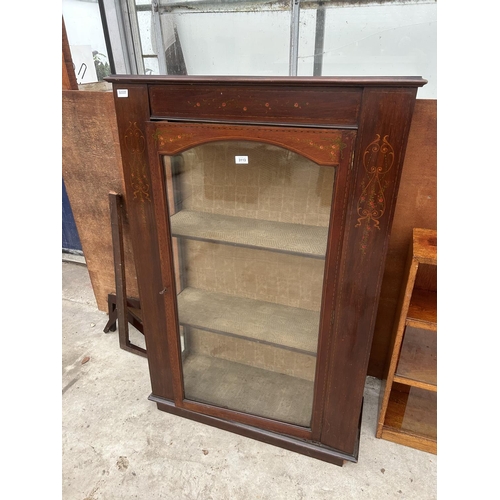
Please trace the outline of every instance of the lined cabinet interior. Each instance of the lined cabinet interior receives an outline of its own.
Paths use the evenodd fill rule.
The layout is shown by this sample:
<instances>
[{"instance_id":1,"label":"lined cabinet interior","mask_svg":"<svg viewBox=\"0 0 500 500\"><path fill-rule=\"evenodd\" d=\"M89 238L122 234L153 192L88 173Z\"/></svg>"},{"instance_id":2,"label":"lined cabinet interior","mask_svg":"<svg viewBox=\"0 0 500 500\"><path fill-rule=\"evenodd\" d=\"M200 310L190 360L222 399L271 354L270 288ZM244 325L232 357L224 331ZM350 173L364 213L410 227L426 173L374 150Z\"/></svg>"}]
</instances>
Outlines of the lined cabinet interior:
<instances>
[{"instance_id":1,"label":"lined cabinet interior","mask_svg":"<svg viewBox=\"0 0 500 500\"><path fill-rule=\"evenodd\" d=\"M335 173L335 166L320 166L305 157L281 147L260 142L227 140L201 144L176 155L163 157L172 242L174 248L177 301L181 338L185 397L191 400L233 409L306 427L310 427L326 251Z\"/></svg>"},{"instance_id":2,"label":"lined cabinet interior","mask_svg":"<svg viewBox=\"0 0 500 500\"><path fill-rule=\"evenodd\" d=\"M432 453L437 453L437 234L435 230L414 229L408 260L406 277L400 302L399 316L394 337L393 348L382 398L377 433L377 437L386 439Z\"/></svg>"}]
</instances>

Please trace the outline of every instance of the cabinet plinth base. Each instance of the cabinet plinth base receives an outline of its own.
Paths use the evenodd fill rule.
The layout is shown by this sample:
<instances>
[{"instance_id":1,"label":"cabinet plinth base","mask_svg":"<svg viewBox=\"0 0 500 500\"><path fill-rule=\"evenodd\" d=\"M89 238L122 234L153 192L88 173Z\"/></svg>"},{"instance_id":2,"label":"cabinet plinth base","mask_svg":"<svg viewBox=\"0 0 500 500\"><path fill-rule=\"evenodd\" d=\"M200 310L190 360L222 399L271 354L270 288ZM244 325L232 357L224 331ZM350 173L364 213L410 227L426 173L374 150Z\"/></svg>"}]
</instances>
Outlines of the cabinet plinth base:
<instances>
[{"instance_id":1,"label":"cabinet plinth base","mask_svg":"<svg viewBox=\"0 0 500 500\"><path fill-rule=\"evenodd\" d=\"M156 403L158 409L163 411L209 425L269 444L273 445L342 467L346 461L357 463L359 447L359 438L360 426L358 430L358 437L354 456L347 454L320 444L295 438L285 435L271 432L237 422L229 421L195 412L182 408L176 407L173 402L156 396L151 394L148 399ZM361 427L361 416L359 421Z\"/></svg>"}]
</instances>

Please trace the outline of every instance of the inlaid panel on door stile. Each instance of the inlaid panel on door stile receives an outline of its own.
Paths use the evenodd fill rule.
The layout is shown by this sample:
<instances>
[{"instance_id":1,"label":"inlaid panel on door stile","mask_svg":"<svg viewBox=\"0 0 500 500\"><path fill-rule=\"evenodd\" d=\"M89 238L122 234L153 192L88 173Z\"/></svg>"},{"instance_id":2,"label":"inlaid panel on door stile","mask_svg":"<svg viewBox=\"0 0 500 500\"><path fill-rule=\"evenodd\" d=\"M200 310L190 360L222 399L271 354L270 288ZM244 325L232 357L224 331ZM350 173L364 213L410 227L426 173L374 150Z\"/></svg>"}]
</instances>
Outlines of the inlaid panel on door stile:
<instances>
[{"instance_id":1,"label":"inlaid panel on door stile","mask_svg":"<svg viewBox=\"0 0 500 500\"><path fill-rule=\"evenodd\" d=\"M290 150L266 143L241 140L224 140L197 145L176 155L162 156L170 219L181 342L184 395L187 399L307 427L310 427L326 251L336 167L322 166Z\"/></svg>"}]
</instances>

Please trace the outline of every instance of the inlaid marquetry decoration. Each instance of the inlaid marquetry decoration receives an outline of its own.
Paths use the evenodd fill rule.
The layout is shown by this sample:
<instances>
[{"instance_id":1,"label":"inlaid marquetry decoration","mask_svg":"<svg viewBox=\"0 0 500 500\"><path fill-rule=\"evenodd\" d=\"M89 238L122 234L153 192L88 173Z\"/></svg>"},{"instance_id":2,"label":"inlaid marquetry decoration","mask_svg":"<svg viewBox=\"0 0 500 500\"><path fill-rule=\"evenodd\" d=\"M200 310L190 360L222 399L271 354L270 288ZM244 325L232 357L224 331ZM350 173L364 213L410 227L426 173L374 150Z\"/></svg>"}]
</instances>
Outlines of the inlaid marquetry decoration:
<instances>
[{"instance_id":1,"label":"inlaid marquetry decoration","mask_svg":"<svg viewBox=\"0 0 500 500\"><path fill-rule=\"evenodd\" d=\"M141 201L151 201L149 192L150 188L146 171L146 165L144 159L144 154L146 146L146 140L142 132L135 122L129 122L129 126L126 130L124 136L124 143L127 150L130 154L130 168L131 184L133 191L133 199L137 199Z\"/></svg>"},{"instance_id":2,"label":"inlaid marquetry decoration","mask_svg":"<svg viewBox=\"0 0 500 500\"><path fill-rule=\"evenodd\" d=\"M266 112L270 112L275 108L286 108L300 110L309 106L309 102L304 100L283 100L282 94L272 99L265 100L255 98L249 101L242 100L239 96L236 98L226 98L219 96L197 100L187 100L186 102L189 107L198 108L208 108L217 109L223 111L239 111L244 113L248 111L252 112L257 109Z\"/></svg>"},{"instance_id":3,"label":"inlaid marquetry decoration","mask_svg":"<svg viewBox=\"0 0 500 500\"><path fill-rule=\"evenodd\" d=\"M384 215L386 207L386 202L384 194L387 184L384 178L391 168L394 162L394 151L391 145L388 141L387 135L381 139L378 133L376 139L369 144L363 155L363 165L368 175L368 182L363 181L362 186L363 190L358 202L357 212L359 216L358 221L355 227L359 227L364 220L368 224L373 223L375 228L379 229L379 219Z\"/></svg>"},{"instance_id":4,"label":"inlaid marquetry decoration","mask_svg":"<svg viewBox=\"0 0 500 500\"><path fill-rule=\"evenodd\" d=\"M371 142L366 148L363 155L363 165L367 175L362 184L362 192L358 200L357 209L358 218L355 227L365 226L361 246L362 252L366 251L368 236L372 229L376 229L380 230L379 222L386 210L386 199L384 193L389 184L383 179L393 166L394 160L394 149L388 141L388 134L381 138L380 134L376 134L376 139Z\"/></svg>"},{"instance_id":5,"label":"inlaid marquetry decoration","mask_svg":"<svg viewBox=\"0 0 500 500\"><path fill-rule=\"evenodd\" d=\"M192 141L195 136L191 133L180 133L178 134L167 131L158 130L153 134L153 138L157 146L160 150L172 148L177 149L179 144L183 144L188 141Z\"/></svg>"},{"instance_id":6,"label":"inlaid marquetry decoration","mask_svg":"<svg viewBox=\"0 0 500 500\"><path fill-rule=\"evenodd\" d=\"M286 129L274 127L252 127L251 130L244 126L190 124L186 125L178 123L174 124L167 124L154 125L154 130L152 136L159 152L170 154L176 154L196 145L206 142L212 142L224 140L247 140L264 142L276 145L291 150L309 158L321 165L336 165L343 157L343 152L347 145L342 139L342 132L335 130L321 130L294 128Z\"/></svg>"}]
</instances>

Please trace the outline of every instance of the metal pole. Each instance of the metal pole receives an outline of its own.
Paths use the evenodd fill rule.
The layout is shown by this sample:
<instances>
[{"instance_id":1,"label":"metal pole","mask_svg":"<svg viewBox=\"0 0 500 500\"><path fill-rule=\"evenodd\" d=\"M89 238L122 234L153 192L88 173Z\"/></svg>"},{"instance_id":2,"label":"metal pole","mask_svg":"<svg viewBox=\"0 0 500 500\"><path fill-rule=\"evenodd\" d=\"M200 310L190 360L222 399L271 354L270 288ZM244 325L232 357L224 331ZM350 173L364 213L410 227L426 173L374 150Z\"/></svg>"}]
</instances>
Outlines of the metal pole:
<instances>
[{"instance_id":1,"label":"metal pole","mask_svg":"<svg viewBox=\"0 0 500 500\"><path fill-rule=\"evenodd\" d=\"M292 0L291 10L292 8L291 14L290 47L289 74L289 76L297 76L298 64L299 29L300 9L300 0Z\"/></svg>"},{"instance_id":2,"label":"metal pole","mask_svg":"<svg viewBox=\"0 0 500 500\"><path fill-rule=\"evenodd\" d=\"M323 55L324 47L325 14L325 7L321 7L317 9L316 16L315 48L314 51L314 61L313 76L322 76Z\"/></svg>"},{"instance_id":3,"label":"metal pole","mask_svg":"<svg viewBox=\"0 0 500 500\"><path fill-rule=\"evenodd\" d=\"M124 23L128 33L127 40L129 47L129 51L133 56L131 63L135 63L135 74L144 74L144 62L142 56L142 49L135 2L134 0L127 0L122 4L126 12L124 12L125 18L129 21Z\"/></svg>"},{"instance_id":4,"label":"metal pole","mask_svg":"<svg viewBox=\"0 0 500 500\"><path fill-rule=\"evenodd\" d=\"M161 25L160 19L159 6L159 1L153 0L152 3L152 11L153 21L155 36L158 64L159 68L159 73L163 75L167 75L167 67L165 55L165 50Z\"/></svg>"}]
</instances>

